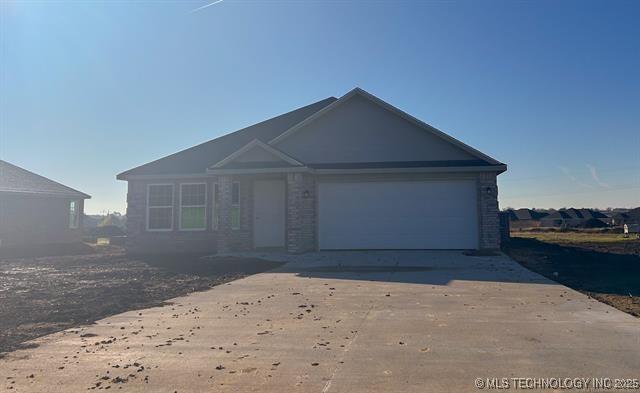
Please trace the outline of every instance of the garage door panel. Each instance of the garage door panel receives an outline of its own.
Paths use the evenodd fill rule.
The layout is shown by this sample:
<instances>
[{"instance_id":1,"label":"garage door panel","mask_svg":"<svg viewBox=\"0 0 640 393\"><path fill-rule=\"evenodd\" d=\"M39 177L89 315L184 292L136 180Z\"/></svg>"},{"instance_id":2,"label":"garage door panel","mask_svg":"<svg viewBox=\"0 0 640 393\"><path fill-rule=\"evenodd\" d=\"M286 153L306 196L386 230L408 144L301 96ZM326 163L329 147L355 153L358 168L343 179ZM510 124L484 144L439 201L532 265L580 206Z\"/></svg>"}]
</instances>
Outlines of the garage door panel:
<instances>
[{"instance_id":1,"label":"garage door panel","mask_svg":"<svg viewBox=\"0 0 640 393\"><path fill-rule=\"evenodd\" d=\"M352 183L319 183L319 248L324 249L457 249L476 248L478 243L476 189L474 181L429 181L427 182L374 182Z\"/></svg>"}]
</instances>

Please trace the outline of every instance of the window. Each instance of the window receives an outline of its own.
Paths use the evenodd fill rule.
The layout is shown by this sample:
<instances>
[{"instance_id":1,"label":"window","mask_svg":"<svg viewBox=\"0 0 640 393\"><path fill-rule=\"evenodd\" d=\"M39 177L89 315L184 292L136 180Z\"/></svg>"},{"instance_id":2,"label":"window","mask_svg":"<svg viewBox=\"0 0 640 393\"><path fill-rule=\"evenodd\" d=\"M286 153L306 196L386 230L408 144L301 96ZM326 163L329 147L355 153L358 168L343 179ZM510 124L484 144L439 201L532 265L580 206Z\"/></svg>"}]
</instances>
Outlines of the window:
<instances>
[{"instance_id":1,"label":"window","mask_svg":"<svg viewBox=\"0 0 640 393\"><path fill-rule=\"evenodd\" d=\"M69 204L69 228L74 229L78 228L79 226L79 220L80 216L79 207L79 202L77 201L70 201Z\"/></svg>"},{"instance_id":2,"label":"window","mask_svg":"<svg viewBox=\"0 0 640 393\"><path fill-rule=\"evenodd\" d=\"M180 230L206 230L206 183L194 183L192 184L180 184Z\"/></svg>"},{"instance_id":3,"label":"window","mask_svg":"<svg viewBox=\"0 0 640 393\"><path fill-rule=\"evenodd\" d=\"M240 185L237 181L232 184L231 213L231 228L235 230L240 229Z\"/></svg>"},{"instance_id":4,"label":"window","mask_svg":"<svg viewBox=\"0 0 640 393\"><path fill-rule=\"evenodd\" d=\"M158 184L156 185L148 185L147 214L147 230L152 231L170 231L173 227L173 184Z\"/></svg>"},{"instance_id":5,"label":"window","mask_svg":"<svg viewBox=\"0 0 640 393\"><path fill-rule=\"evenodd\" d=\"M218 230L219 220L218 208L219 204L219 197L218 184L214 182L213 187L213 196L212 217L212 226L213 230Z\"/></svg>"}]
</instances>

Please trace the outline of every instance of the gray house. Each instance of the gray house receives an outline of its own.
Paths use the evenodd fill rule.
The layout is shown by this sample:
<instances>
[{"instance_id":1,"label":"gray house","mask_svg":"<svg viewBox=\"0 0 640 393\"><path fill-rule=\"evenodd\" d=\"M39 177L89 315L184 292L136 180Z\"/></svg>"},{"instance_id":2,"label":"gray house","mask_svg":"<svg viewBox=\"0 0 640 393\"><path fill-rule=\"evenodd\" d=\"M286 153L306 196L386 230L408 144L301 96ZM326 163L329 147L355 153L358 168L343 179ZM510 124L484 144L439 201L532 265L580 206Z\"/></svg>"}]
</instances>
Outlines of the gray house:
<instances>
[{"instance_id":1,"label":"gray house","mask_svg":"<svg viewBox=\"0 0 640 393\"><path fill-rule=\"evenodd\" d=\"M496 249L500 243L496 177L507 169L505 165L407 114L357 87L339 99L331 97L119 174L118 179L128 181L127 211L128 247L132 252L167 251L224 252L232 250L282 249L295 253L319 250L368 249Z\"/></svg>"},{"instance_id":2,"label":"gray house","mask_svg":"<svg viewBox=\"0 0 640 393\"><path fill-rule=\"evenodd\" d=\"M0 247L20 247L34 245L68 243L80 242L82 238L82 221L84 201L91 196L11 164L5 161L0 160Z\"/></svg>"}]
</instances>

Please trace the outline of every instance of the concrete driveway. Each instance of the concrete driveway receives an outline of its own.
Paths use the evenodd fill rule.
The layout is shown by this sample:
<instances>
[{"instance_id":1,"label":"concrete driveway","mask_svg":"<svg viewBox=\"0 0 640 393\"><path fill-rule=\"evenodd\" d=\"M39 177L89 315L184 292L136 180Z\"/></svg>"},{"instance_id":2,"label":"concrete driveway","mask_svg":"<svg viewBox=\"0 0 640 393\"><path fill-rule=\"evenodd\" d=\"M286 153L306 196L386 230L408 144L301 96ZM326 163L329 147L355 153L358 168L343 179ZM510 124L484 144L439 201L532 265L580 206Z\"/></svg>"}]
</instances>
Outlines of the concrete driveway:
<instances>
[{"instance_id":1,"label":"concrete driveway","mask_svg":"<svg viewBox=\"0 0 640 393\"><path fill-rule=\"evenodd\" d=\"M36 340L38 348L17 351L0 360L0 389L22 392L82 392L105 389L163 392L288 392L466 392L481 391L474 386L476 378L545 377L581 377L640 378L640 320L630 316L526 270L506 257L469 257L456 252L334 252L289 257L271 254L267 257L294 261L280 270L259 274L203 292L172 300L174 305L124 313L100 321L94 325L70 330Z\"/></svg>"}]
</instances>

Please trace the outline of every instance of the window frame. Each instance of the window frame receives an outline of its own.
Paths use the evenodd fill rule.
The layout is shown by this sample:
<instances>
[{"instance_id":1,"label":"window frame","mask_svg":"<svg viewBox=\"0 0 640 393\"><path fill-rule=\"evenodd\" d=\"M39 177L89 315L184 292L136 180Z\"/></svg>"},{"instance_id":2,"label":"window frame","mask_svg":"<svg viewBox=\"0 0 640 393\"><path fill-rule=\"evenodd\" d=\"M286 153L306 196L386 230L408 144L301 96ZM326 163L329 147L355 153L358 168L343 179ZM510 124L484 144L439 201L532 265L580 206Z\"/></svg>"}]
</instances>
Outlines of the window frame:
<instances>
[{"instance_id":1,"label":"window frame","mask_svg":"<svg viewBox=\"0 0 640 393\"><path fill-rule=\"evenodd\" d=\"M78 200L70 200L67 206L68 208L68 228L71 229L78 229L79 227L80 216L79 207L80 204ZM74 213L75 213L73 222L72 223L71 216L71 207L73 203L74 209Z\"/></svg>"},{"instance_id":2,"label":"window frame","mask_svg":"<svg viewBox=\"0 0 640 393\"><path fill-rule=\"evenodd\" d=\"M179 197L178 206L179 210L178 219L178 227L180 231L206 231L208 223L207 216L207 206L208 188L206 182L191 182L187 183L179 183ZM204 226L201 228L182 228L182 211L183 207L204 207ZM186 185L204 185L204 205L187 205L183 206L182 203L183 186Z\"/></svg>"},{"instance_id":3,"label":"window frame","mask_svg":"<svg viewBox=\"0 0 640 393\"><path fill-rule=\"evenodd\" d=\"M240 182L238 181L233 181L231 184L231 200L230 209L232 210L237 207L238 213L238 225L234 227L232 217L230 217L231 221L230 226L232 230L240 230L242 226L241 213L241 191ZM236 184L237 184L238 189L237 196L238 194L238 199L237 203L234 203L233 198L233 189Z\"/></svg>"},{"instance_id":4,"label":"window frame","mask_svg":"<svg viewBox=\"0 0 640 393\"><path fill-rule=\"evenodd\" d=\"M219 196L219 183L213 181L212 186L212 192L213 194L211 202L212 207L211 208L211 230L215 231L219 230L219 214L218 210Z\"/></svg>"},{"instance_id":5,"label":"window frame","mask_svg":"<svg viewBox=\"0 0 640 393\"><path fill-rule=\"evenodd\" d=\"M175 197L175 183L154 183L150 184L147 184L146 191L146 232L169 232L173 231L174 225L174 219ZM171 206L155 206L151 207L149 204L150 198L150 188L154 186L171 186L172 204ZM171 224L170 228L152 229L149 228L150 218L149 211L154 208L171 208L171 218L170 222Z\"/></svg>"}]
</instances>

